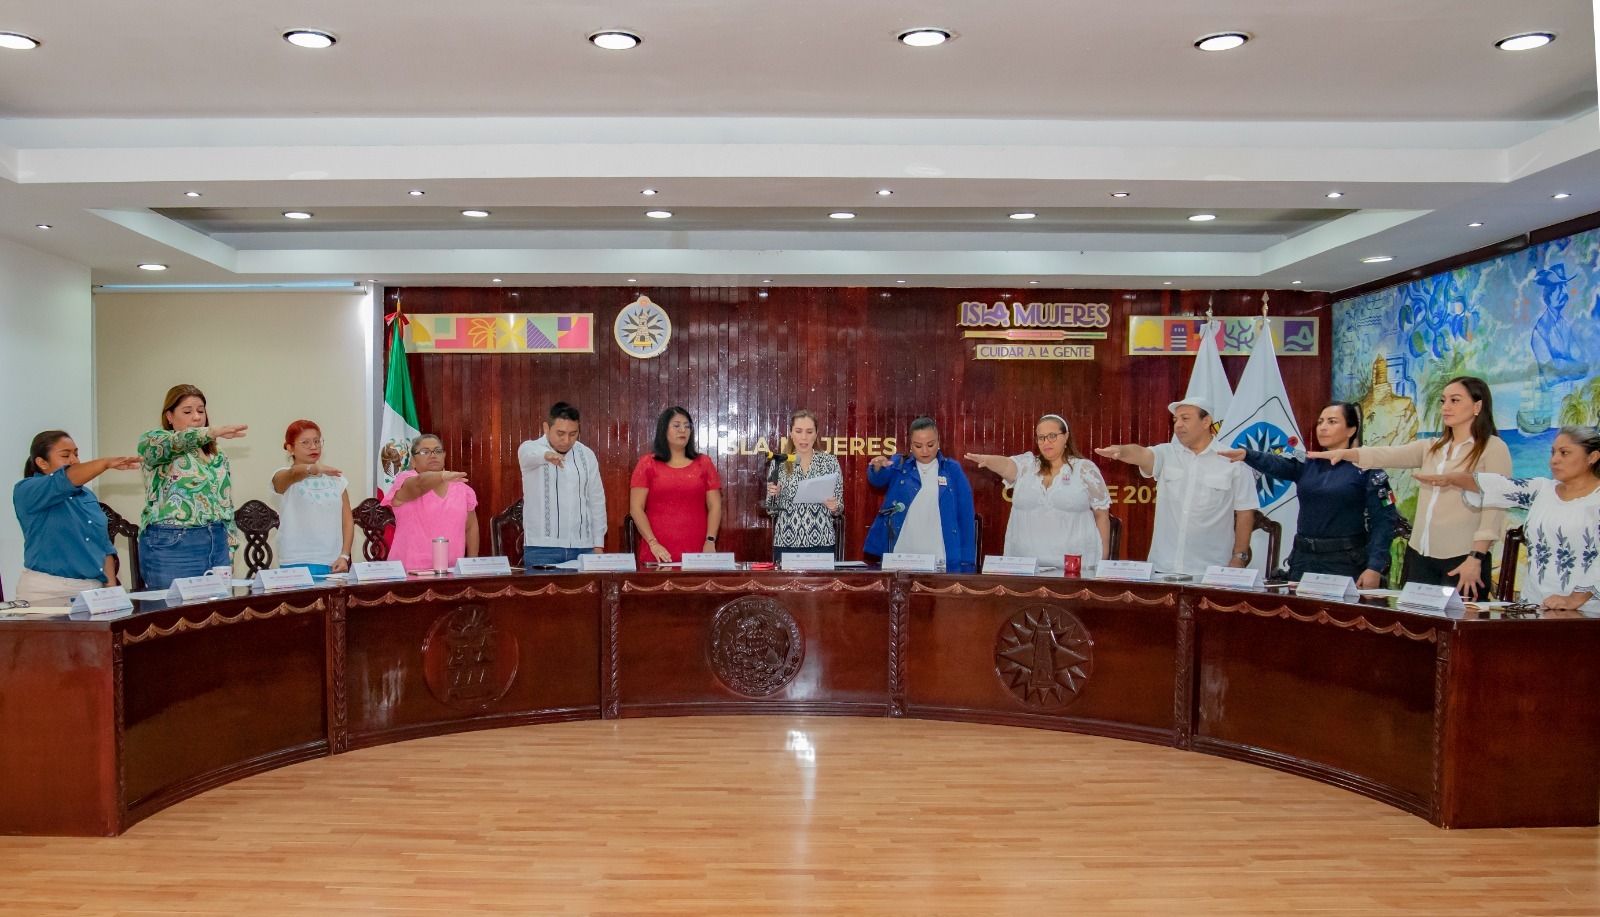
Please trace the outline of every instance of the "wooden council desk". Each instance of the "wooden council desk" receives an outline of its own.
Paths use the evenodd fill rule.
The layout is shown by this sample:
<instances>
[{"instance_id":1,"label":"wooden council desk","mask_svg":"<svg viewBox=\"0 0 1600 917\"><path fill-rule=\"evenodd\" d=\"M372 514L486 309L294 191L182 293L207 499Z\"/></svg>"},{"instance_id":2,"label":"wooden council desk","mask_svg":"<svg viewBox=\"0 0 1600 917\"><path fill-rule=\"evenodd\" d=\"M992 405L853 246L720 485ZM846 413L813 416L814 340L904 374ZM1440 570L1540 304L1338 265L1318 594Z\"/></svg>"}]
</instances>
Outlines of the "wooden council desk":
<instances>
[{"instance_id":1,"label":"wooden council desk","mask_svg":"<svg viewBox=\"0 0 1600 917\"><path fill-rule=\"evenodd\" d=\"M1269 766L1355 791L1448 827L1593 826L1600 820L1600 621L1569 612L1513 620L1470 611L1449 616L1197 586L1028 577L862 573L658 573L447 578L258 595L93 618L0 615L0 833L110 836L181 800L253 773L351 749L458 731L578 719L707 714L827 714L945 719L1054 729L1162 744Z\"/></svg>"}]
</instances>

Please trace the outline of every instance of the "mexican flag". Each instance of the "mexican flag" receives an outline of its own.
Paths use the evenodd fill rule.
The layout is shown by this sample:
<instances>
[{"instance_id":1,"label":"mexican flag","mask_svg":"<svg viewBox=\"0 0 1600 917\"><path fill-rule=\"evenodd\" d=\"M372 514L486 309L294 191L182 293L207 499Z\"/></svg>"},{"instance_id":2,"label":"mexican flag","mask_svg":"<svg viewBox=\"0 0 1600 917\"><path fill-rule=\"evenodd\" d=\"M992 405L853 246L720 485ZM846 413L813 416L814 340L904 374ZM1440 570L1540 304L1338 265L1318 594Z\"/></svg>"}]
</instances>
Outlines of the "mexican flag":
<instances>
[{"instance_id":1,"label":"mexican flag","mask_svg":"<svg viewBox=\"0 0 1600 917\"><path fill-rule=\"evenodd\" d=\"M381 495L387 492L396 476L409 467L410 443L420 433L405 351L403 327L409 321L398 308L390 318L391 329L385 392L385 401L381 420L376 481Z\"/></svg>"}]
</instances>

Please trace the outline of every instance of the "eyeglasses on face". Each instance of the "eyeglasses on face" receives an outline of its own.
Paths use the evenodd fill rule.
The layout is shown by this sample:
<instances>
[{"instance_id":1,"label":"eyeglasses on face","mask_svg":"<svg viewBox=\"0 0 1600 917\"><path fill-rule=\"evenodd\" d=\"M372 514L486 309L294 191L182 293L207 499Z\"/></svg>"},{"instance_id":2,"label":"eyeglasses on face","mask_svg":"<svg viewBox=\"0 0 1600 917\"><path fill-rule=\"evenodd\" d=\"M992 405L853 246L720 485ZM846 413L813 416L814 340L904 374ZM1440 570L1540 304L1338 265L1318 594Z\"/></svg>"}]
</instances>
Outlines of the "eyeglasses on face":
<instances>
[{"instance_id":1,"label":"eyeglasses on face","mask_svg":"<svg viewBox=\"0 0 1600 917\"><path fill-rule=\"evenodd\" d=\"M1052 444L1064 434L1055 431L1051 433L1036 435L1036 441L1041 444Z\"/></svg>"},{"instance_id":2,"label":"eyeglasses on face","mask_svg":"<svg viewBox=\"0 0 1600 917\"><path fill-rule=\"evenodd\" d=\"M296 441L296 445L303 447L314 448L319 448L324 445L324 440L320 438L312 440L301 439Z\"/></svg>"},{"instance_id":3,"label":"eyeglasses on face","mask_svg":"<svg viewBox=\"0 0 1600 917\"><path fill-rule=\"evenodd\" d=\"M413 455L422 456L426 455L441 456L446 454L445 450L442 448L424 448L416 451Z\"/></svg>"}]
</instances>

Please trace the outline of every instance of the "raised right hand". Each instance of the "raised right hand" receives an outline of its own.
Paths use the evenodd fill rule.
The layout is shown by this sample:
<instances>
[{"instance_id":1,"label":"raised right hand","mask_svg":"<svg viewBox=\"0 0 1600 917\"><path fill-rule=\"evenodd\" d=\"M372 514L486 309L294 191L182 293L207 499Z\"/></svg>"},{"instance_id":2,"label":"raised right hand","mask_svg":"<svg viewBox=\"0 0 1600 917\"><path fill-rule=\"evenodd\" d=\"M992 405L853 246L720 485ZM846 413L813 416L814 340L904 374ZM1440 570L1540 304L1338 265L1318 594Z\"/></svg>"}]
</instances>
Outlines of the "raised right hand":
<instances>
[{"instance_id":1,"label":"raised right hand","mask_svg":"<svg viewBox=\"0 0 1600 917\"><path fill-rule=\"evenodd\" d=\"M465 482L468 476L466 472L452 471L445 471L440 472L442 480L447 483L460 482Z\"/></svg>"},{"instance_id":2,"label":"raised right hand","mask_svg":"<svg viewBox=\"0 0 1600 917\"><path fill-rule=\"evenodd\" d=\"M881 469L887 467L891 464L891 459L887 456L875 456L869 464L872 469Z\"/></svg>"},{"instance_id":3,"label":"raised right hand","mask_svg":"<svg viewBox=\"0 0 1600 917\"><path fill-rule=\"evenodd\" d=\"M247 425L227 425L225 426L214 426L210 428L213 436L219 439L224 439L241 438L245 436L245 432L248 428Z\"/></svg>"},{"instance_id":4,"label":"raised right hand","mask_svg":"<svg viewBox=\"0 0 1600 917\"><path fill-rule=\"evenodd\" d=\"M108 470L135 470L141 467L141 460L137 457L113 457L104 459Z\"/></svg>"},{"instance_id":5,"label":"raised right hand","mask_svg":"<svg viewBox=\"0 0 1600 917\"><path fill-rule=\"evenodd\" d=\"M316 465L319 474L327 476L342 476L342 472L337 468L324 464L319 463Z\"/></svg>"},{"instance_id":6,"label":"raised right hand","mask_svg":"<svg viewBox=\"0 0 1600 917\"><path fill-rule=\"evenodd\" d=\"M1122 452L1123 447L1119 445L1095 448L1094 453L1102 457L1120 461L1123 461Z\"/></svg>"},{"instance_id":7,"label":"raised right hand","mask_svg":"<svg viewBox=\"0 0 1600 917\"><path fill-rule=\"evenodd\" d=\"M1245 457L1245 449L1223 449L1217 450L1217 454L1227 459L1231 462L1237 463Z\"/></svg>"},{"instance_id":8,"label":"raised right hand","mask_svg":"<svg viewBox=\"0 0 1600 917\"><path fill-rule=\"evenodd\" d=\"M564 468L564 456L552 451L548 451L544 454L544 458L547 463L553 465L558 468Z\"/></svg>"}]
</instances>

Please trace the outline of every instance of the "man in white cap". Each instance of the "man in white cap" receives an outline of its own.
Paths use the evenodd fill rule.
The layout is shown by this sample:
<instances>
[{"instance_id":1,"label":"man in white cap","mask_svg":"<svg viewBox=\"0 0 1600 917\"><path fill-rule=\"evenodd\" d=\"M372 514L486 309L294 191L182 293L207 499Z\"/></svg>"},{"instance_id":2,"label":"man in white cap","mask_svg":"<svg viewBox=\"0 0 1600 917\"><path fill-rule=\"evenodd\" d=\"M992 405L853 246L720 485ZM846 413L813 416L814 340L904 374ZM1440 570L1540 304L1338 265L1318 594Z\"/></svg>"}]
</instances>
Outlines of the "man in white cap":
<instances>
[{"instance_id":1,"label":"man in white cap","mask_svg":"<svg viewBox=\"0 0 1600 917\"><path fill-rule=\"evenodd\" d=\"M1210 565L1244 567L1250 560L1249 546L1254 512L1260 507L1252 472L1241 464L1235 464L1218 454L1209 400L1198 396L1169 404L1176 443L1164 443L1151 447L1129 444L1095 449L1096 454L1137 466L1143 476L1157 478L1155 523L1149 559L1156 571L1202 576Z\"/></svg>"}]
</instances>

